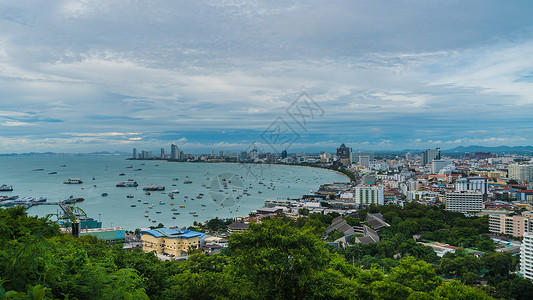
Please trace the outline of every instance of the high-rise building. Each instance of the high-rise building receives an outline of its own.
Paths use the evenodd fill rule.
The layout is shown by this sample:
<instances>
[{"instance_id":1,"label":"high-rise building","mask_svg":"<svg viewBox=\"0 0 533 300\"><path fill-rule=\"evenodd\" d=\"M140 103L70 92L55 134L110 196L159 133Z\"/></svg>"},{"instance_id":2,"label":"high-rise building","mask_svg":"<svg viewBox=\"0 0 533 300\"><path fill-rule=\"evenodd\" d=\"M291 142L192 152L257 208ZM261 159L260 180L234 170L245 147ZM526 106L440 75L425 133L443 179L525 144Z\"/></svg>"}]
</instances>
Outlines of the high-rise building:
<instances>
[{"instance_id":1,"label":"high-rise building","mask_svg":"<svg viewBox=\"0 0 533 300\"><path fill-rule=\"evenodd\" d=\"M432 166L431 168L432 174L438 174L439 172L439 171L452 164L453 163L449 160L441 159L433 159L432 162Z\"/></svg>"},{"instance_id":2,"label":"high-rise building","mask_svg":"<svg viewBox=\"0 0 533 300\"><path fill-rule=\"evenodd\" d=\"M522 241L520 255L520 272L524 278L528 279L533 280L533 233L525 233Z\"/></svg>"},{"instance_id":3,"label":"high-rise building","mask_svg":"<svg viewBox=\"0 0 533 300\"><path fill-rule=\"evenodd\" d=\"M350 158L350 148L348 147L343 143L337 150L336 154L339 159L348 158Z\"/></svg>"},{"instance_id":4,"label":"high-rise building","mask_svg":"<svg viewBox=\"0 0 533 300\"><path fill-rule=\"evenodd\" d=\"M476 191L467 191L465 192L450 192L446 193L446 210L451 211L455 211L464 213L481 211L483 208L483 193Z\"/></svg>"},{"instance_id":5,"label":"high-rise building","mask_svg":"<svg viewBox=\"0 0 533 300\"><path fill-rule=\"evenodd\" d=\"M179 147L174 144L171 145L171 150L170 159L174 160L178 160L180 159L179 155L180 151Z\"/></svg>"},{"instance_id":6,"label":"high-rise building","mask_svg":"<svg viewBox=\"0 0 533 300\"><path fill-rule=\"evenodd\" d=\"M165 153L164 148L161 148L161 152L160 157L163 158L165 157Z\"/></svg>"},{"instance_id":7,"label":"high-rise building","mask_svg":"<svg viewBox=\"0 0 533 300\"><path fill-rule=\"evenodd\" d=\"M488 191L488 178L484 177L469 177L465 178L461 178L456 181L455 186L455 191L459 192L464 191L479 191L485 195Z\"/></svg>"},{"instance_id":8,"label":"high-rise building","mask_svg":"<svg viewBox=\"0 0 533 300\"><path fill-rule=\"evenodd\" d=\"M367 167L367 169L370 165L370 157L368 156L359 156L359 158L358 165Z\"/></svg>"},{"instance_id":9,"label":"high-rise building","mask_svg":"<svg viewBox=\"0 0 533 300\"><path fill-rule=\"evenodd\" d=\"M133 154L132 152L133 156L133 159L137 159L138 157L137 149L135 148L133 148Z\"/></svg>"},{"instance_id":10,"label":"high-rise building","mask_svg":"<svg viewBox=\"0 0 533 300\"><path fill-rule=\"evenodd\" d=\"M432 162L434 160L440 160L441 158L441 152L440 148L435 148L437 149L428 149L421 154L421 164L425 166Z\"/></svg>"},{"instance_id":11,"label":"high-rise building","mask_svg":"<svg viewBox=\"0 0 533 300\"><path fill-rule=\"evenodd\" d=\"M412 154L409 152L405 154L407 155L405 156L407 161L411 161L412 159Z\"/></svg>"},{"instance_id":12,"label":"high-rise building","mask_svg":"<svg viewBox=\"0 0 533 300\"><path fill-rule=\"evenodd\" d=\"M248 158L248 153L245 151L241 151L239 156L239 160L242 161L247 160Z\"/></svg>"},{"instance_id":13,"label":"high-rise building","mask_svg":"<svg viewBox=\"0 0 533 300\"><path fill-rule=\"evenodd\" d=\"M281 153L281 158L283 159L287 157L288 155L286 150L283 150Z\"/></svg>"},{"instance_id":14,"label":"high-rise building","mask_svg":"<svg viewBox=\"0 0 533 300\"><path fill-rule=\"evenodd\" d=\"M355 189L354 201L361 206L367 206L371 204L384 205L384 190L382 186L356 186Z\"/></svg>"},{"instance_id":15,"label":"high-rise building","mask_svg":"<svg viewBox=\"0 0 533 300\"><path fill-rule=\"evenodd\" d=\"M533 178L533 165L512 164L508 166L508 178L514 179L520 181L531 181Z\"/></svg>"},{"instance_id":16,"label":"high-rise building","mask_svg":"<svg viewBox=\"0 0 533 300\"><path fill-rule=\"evenodd\" d=\"M525 233L533 231L533 219L524 216L518 215L510 216L506 215L494 214L490 214L489 217L489 232L497 234L506 234L511 235L517 237L522 237Z\"/></svg>"},{"instance_id":17,"label":"high-rise building","mask_svg":"<svg viewBox=\"0 0 533 300\"><path fill-rule=\"evenodd\" d=\"M370 161L373 161L375 158L374 152L364 152L361 151L357 152L351 152L350 155L350 159L351 163L359 163L359 157L362 156L368 156Z\"/></svg>"},{"instance_id":18,"label":"high-rise building","mask_svg":"<svg viewBox=\"0 0 533 300\"><path fill-rule=\"evenodd\" d=\"M259 155L258 150L255 148L251 150L250 153L249 157L253 160L258 159Z\"/></svg>"}]
</instances>

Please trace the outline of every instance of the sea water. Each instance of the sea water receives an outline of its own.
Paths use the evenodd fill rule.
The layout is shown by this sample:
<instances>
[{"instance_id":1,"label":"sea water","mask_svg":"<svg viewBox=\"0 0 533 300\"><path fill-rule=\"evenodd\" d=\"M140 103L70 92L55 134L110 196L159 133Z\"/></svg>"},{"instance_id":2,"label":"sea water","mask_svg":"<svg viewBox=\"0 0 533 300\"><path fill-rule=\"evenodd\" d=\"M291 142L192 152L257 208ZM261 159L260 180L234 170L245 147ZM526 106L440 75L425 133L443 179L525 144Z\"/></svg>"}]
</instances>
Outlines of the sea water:
<instances>
[{"instance_id":1,"label":"sea water","mask_svg":"<svg viewBox=\"0 0 533 300\"><path fill-rule=\"evenodd\" d=\"M6 156L0 158L0 184L13 185L14 192L0 192L0 195L12 195L36 197L46 197L48 202L56 202L64 200L71 196L86 199L76 204L89 216L102 221L104 227L122 226L127 230L148 227L162 223L166 226L190 226L195 221L204 222L213 218L230 218L248 215L250 211L260 208L266 199L278 199L297 198L318 188L323 183L348 181L344 175L324 169L279 165L266 165L231 163L183 163L152 160L128 160L123 156L74 156L30 157ZM28 209L28 215L45 216L49 214L62 215L59 205L39 205ZM148 196L142 188L151 185L160 185L165 187L165 191L152 191ZM131 179L139 183L138 187L116 187L117 183ZM63 184L69 178L81 178L83 184ZM173 199L168 195L173 190L178 190Z\"/></svg>"}]
</instances>

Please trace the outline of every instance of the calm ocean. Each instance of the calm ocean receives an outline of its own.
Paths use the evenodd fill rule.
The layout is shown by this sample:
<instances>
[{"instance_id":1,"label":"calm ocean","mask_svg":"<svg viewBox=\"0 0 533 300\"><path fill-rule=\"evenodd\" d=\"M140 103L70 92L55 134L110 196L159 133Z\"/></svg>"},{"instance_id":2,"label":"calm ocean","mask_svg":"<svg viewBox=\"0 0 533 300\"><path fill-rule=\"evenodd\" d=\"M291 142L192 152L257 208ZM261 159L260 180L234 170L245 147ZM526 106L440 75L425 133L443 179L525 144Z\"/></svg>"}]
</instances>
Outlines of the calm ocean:
<instances>
[{"instance_id":1,"label":"calm ocean","mask_svg":"<svg viewBox=\"0 0 533 300\"><path fill-rule=\"evenodd\" d=\"M283 199L298 197L318 188L321 184L329 182L344 182L348 178L335 172L321 169L291 166L273 165L269 166L232 163L180 163L161 161L131 161L122 156L76 156L72 157L0 157L0 184L13 185L14 192L0 192L0 195L12 195L38 197L46 197L49 202L58 202L71 196L85 198L85 201L77 204L89 216L102 221L104 227L121 226L128 230L145 227L160 223L166 226L190 226L195 221L203 222L216 217L223 218L245 216L251 211L261 207L266 199ZM61 211L58 205L41 205L29 209L28 214L43 216ZM147 196L142 188L149 185L165 185L166 191L155 191ZM116 184L129 179L137 181L138 187L116 187ZM84 184L62 184L67 178L80 178ZM172 200L168 195L173 190L179 190ZM102 193L107 193L108 197L103 197ZM157 223L152 223L150 219L155 219ZM134 198L126 198L130 194Z\"/></svg>"}]
</instances>

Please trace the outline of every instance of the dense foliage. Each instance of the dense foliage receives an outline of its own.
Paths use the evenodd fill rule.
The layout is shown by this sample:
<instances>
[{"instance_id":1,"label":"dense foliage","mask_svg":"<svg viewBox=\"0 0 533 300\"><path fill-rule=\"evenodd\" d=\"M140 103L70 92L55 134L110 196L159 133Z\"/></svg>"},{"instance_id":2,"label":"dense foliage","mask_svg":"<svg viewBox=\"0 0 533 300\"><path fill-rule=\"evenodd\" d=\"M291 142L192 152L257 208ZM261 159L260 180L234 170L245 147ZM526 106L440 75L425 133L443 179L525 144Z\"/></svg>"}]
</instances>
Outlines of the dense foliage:
<instances>
[{"instance_id":1,"label":"dense foliage","mask_svg":"<svg viewBox=\"0 0 533 300\"><path fill-rule=\"evenodd\" d=\"M144 253L140 250L124 251L120 244L107 244L95 238L85 237L77 239L59 233L57 226L48 220L27 216L22 208L11 208L0 211L0 299L155 299L308 299L491 299L490 294L511 299L531 299L531 283L520 278L509 276L508 270L516 264L514 260L496 253L491 257L467 264L460 260L468 254L460 253L438 261L424 250L419 249L395 232L390 232L386 242L367 246L356 246L343 250L330 250L320 238L325 227L319 218L307 218L295 221L288 218L280 218L265 221L261 224L252 224L247 232L231 235L229 239L230 248L222 254L211 255L195 254L184 261L159 261L153 253ZM439 272L464 275L484 269L496 280L485 290L467 285L459 281L448 282L439 277ZM399 250L401 257L392 258ZM402 223L406 217L399 213Z\"/></svg>"}]
</instances>

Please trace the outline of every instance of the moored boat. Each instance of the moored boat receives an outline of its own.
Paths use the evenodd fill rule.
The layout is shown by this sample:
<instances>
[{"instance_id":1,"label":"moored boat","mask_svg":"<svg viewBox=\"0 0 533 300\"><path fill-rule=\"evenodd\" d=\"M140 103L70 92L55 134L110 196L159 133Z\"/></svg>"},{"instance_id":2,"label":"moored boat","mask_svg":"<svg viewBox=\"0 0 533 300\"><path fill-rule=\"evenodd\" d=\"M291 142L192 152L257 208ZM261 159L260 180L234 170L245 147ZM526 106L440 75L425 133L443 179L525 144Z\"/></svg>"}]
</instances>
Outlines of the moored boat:
<instances>
[{"instance_id":1,"label":"moored boat","mask_svg":"<svg viewBox=\"0 0 533 300\"><path fill-rule=\"evenodd\" d=\"M67 184L81 184L84 182L81 179L77 178L70 178L66 180L62 183Z\"/></svg>"}]
</instances>

